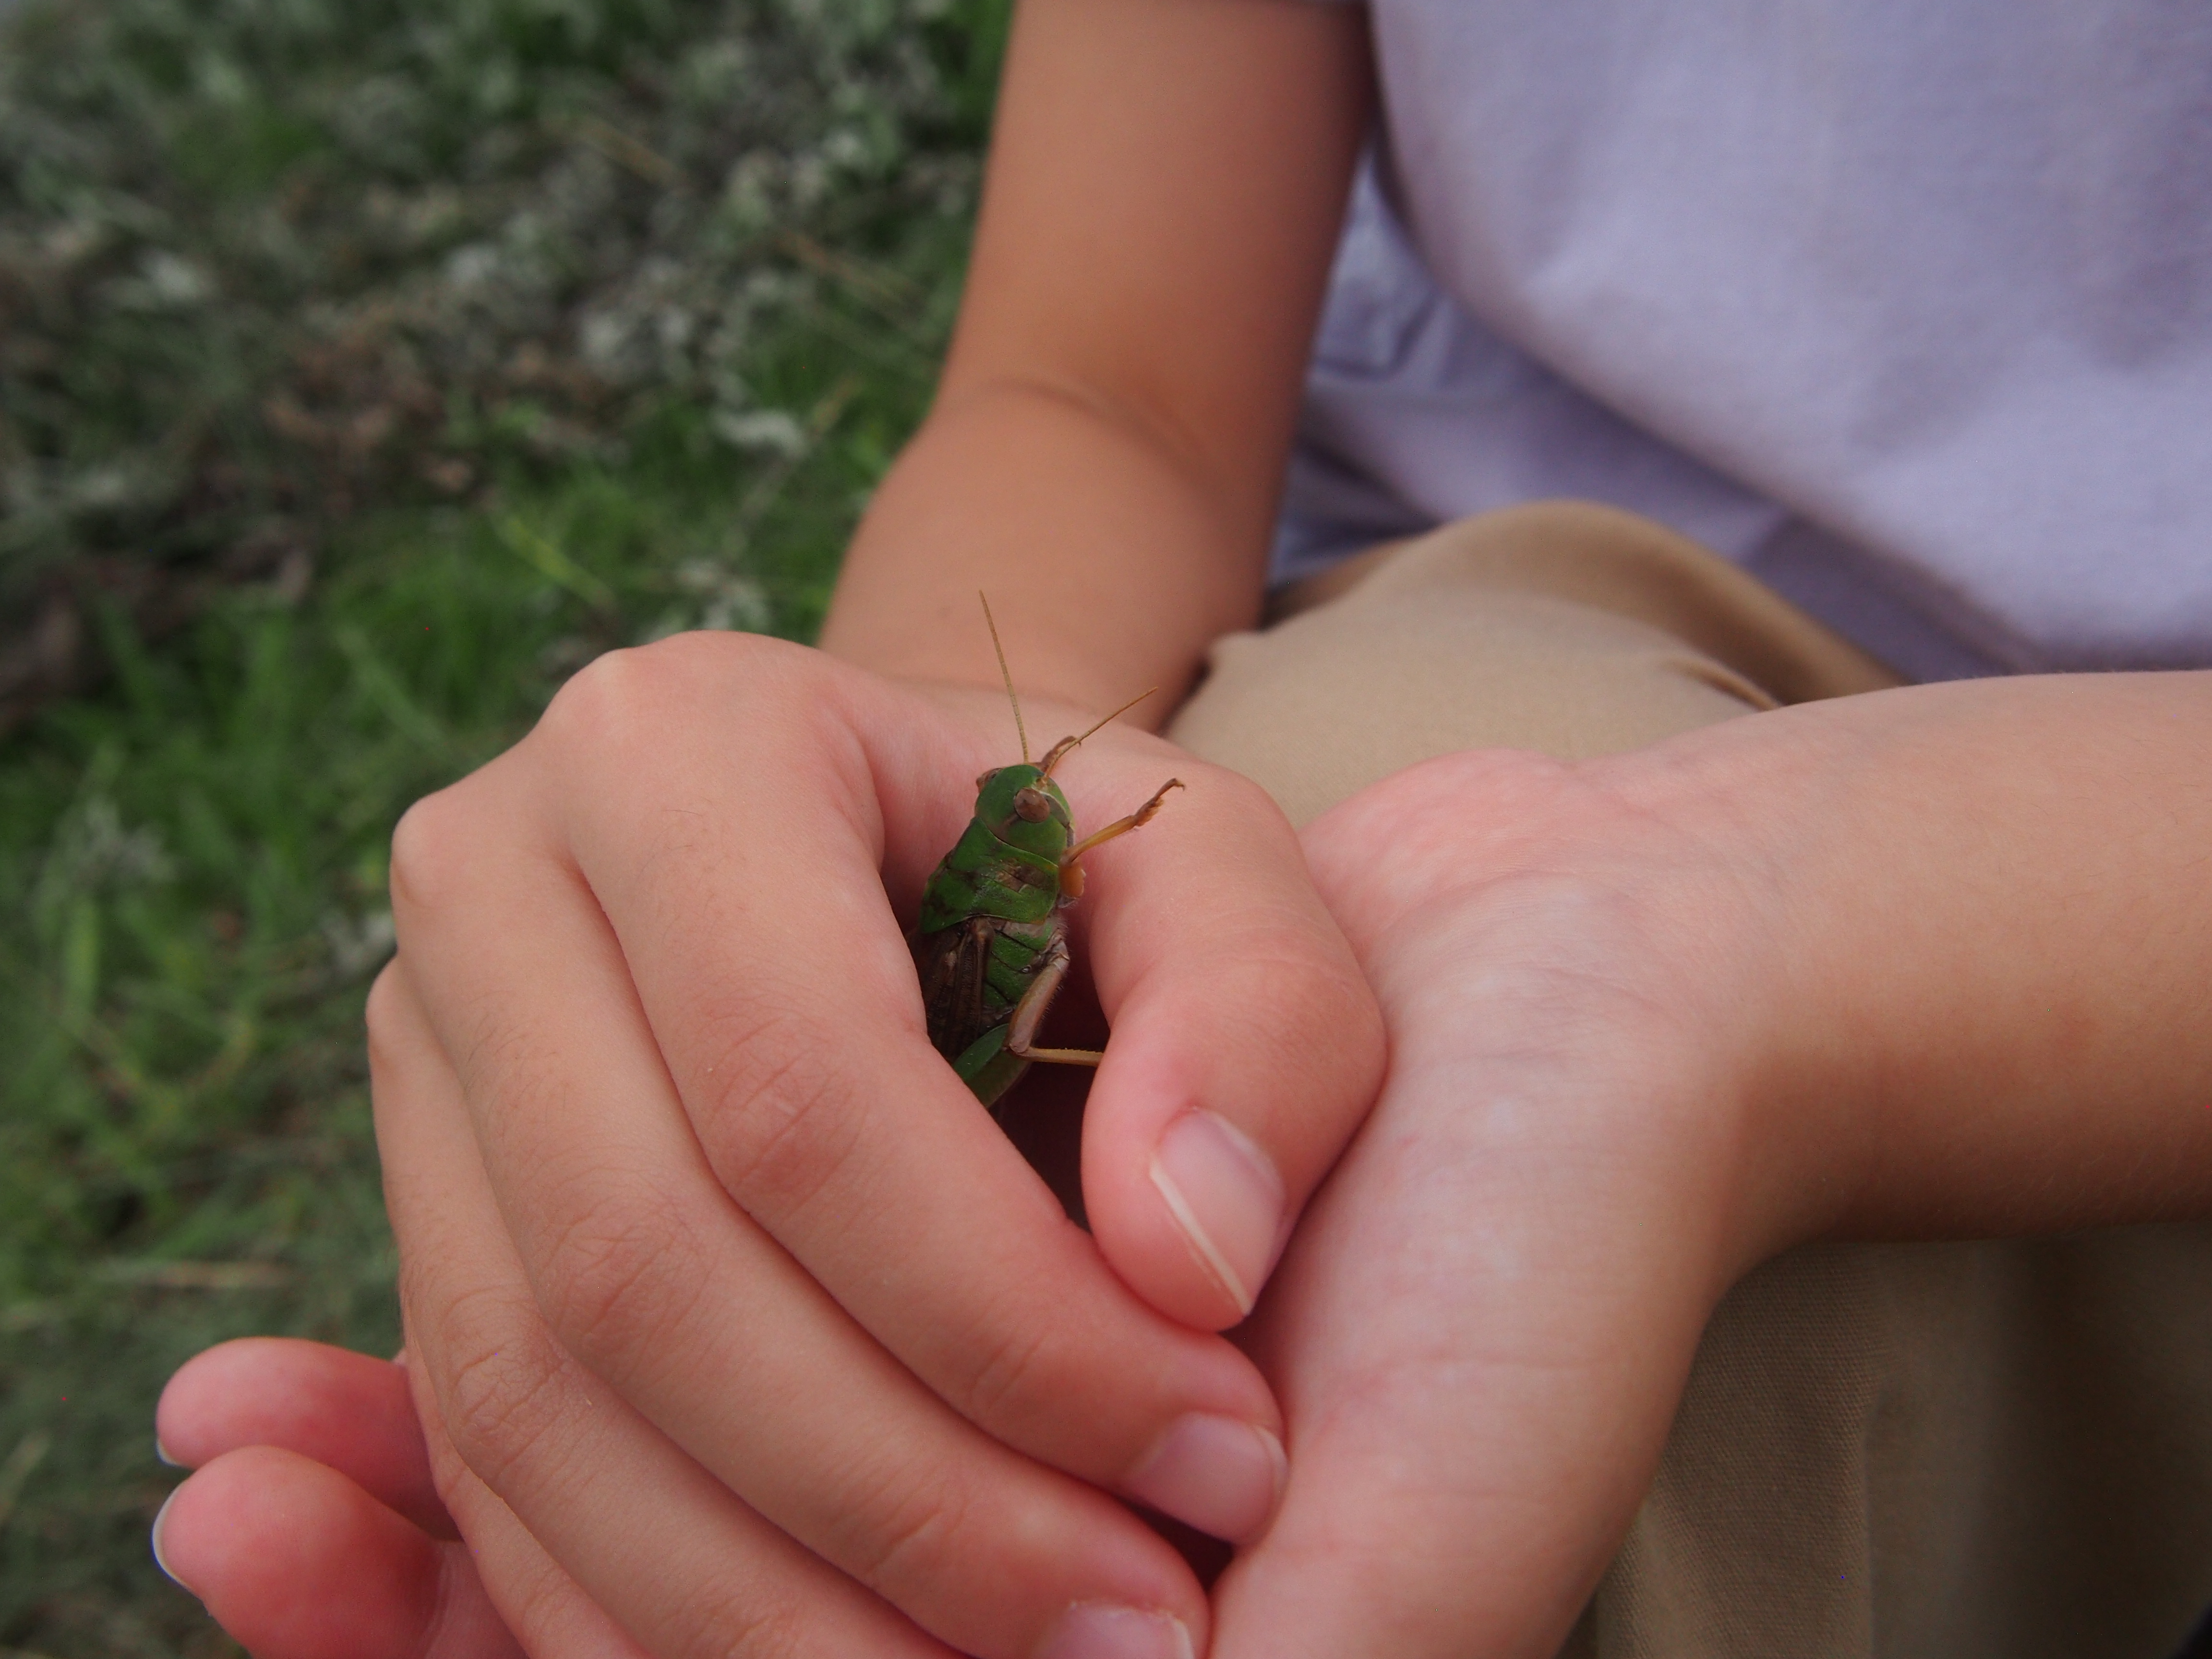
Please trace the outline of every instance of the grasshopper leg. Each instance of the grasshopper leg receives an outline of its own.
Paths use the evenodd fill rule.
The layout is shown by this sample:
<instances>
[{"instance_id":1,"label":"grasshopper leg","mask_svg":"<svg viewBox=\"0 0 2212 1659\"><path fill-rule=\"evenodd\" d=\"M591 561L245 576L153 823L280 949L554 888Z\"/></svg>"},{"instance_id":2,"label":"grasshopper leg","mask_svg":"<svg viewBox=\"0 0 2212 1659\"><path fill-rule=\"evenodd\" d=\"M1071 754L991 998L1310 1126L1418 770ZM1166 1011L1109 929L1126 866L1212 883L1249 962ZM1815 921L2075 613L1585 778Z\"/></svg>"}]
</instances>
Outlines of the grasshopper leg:
<instances>
[{"instance_id":1,"label":"grasshopper leg","mask_svg":"<svg viewBox=\"0 0 2212 1659\"><path fill-rule=\"evenodd\" d=\"M1081 896L1085 878L1079 861L1085 853L1108 841L1141 828L1158 812L1169 791L1186 787L1179 779L1170 779L1146 803L1132 813L1113 822L1067 849L1060 858L1062 894L1067 900Z\"/></svg>"},{"instance_id":2,"label":"grasshopper leg","mask_svg":"<svg viewBox=\"0 0 2212 1659\"><path fill-rule=\"evenodd\" d=\"M1103 1053L1091 1050L1036 1048L1031 1044L1047 1010L1068 974L1072 960L1064 940L1054 940L1045 963L1013 1008L1006 1043L1006 1050L1026 1060L1097 1066L1103 1060Z\"/></svg>"}]
</instances>

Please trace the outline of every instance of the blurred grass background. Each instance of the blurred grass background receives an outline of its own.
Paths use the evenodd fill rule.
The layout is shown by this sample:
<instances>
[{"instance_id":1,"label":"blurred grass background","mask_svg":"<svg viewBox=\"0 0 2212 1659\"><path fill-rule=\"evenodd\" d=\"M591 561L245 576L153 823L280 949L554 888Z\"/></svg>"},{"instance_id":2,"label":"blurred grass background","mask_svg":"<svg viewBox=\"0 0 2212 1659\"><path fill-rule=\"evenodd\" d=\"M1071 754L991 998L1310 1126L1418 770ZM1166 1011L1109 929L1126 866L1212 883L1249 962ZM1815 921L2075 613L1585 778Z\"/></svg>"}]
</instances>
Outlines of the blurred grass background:
<instances>
[{"instance_id":1,"label":"blurred grass background","mask_svg":"<svg viewBox=\"0 0 2212 1659\"><path fill-rule=\"evenodd\" d=\"M236 1334L281 1331L389 1351L398 1330L358 1034L362 994L390 946L385 847L400 810L516 738L566 675L601 650L696 626L811 635L857 512L923 407L957 298L1006 16L1005 0L22 0L0 16L0 1655L68 1659L236 1651L150 1564L146 1528L175 1478L154 1460L150 1409L163 1378L191 1352Z\"/></svg>"}]
</instances>

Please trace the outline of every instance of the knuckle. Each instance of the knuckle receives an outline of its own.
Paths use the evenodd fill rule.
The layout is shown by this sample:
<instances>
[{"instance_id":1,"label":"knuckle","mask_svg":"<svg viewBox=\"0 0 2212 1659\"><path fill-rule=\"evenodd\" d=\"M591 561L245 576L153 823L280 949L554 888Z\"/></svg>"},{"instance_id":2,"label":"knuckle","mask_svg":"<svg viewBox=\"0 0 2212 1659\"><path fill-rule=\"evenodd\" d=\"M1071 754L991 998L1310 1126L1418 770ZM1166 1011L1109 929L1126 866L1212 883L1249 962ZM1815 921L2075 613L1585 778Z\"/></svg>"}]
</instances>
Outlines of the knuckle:
<instances>
[{"instance_id":1,"label":"knuckle","mask_svg":"<svg viewBox=\"0 0 2212 1659\"><path fill-rule=\"evenodd\" d=\"M422 1334L433 1328L444 1292L432 1266L439 1241L420 1237L410 1230L410 1216L396 1209L392 1218L398 1257L397 1291L407 1339L406 1350L410 1367L421 1366L425 1377L431 1376L421 1356L426 1347Z\"/></svg>"},{"instance_id":2,"label":"knuckle","mask_svg":"<svg viewBox=\"0 0 2212 1659\"><path fill-rule=\"evenodd\" d=\"M665 1197L619 1182L612 1192L601 1191L550 1234L537 1274L538 1301L553 1334L563 1347L603 1371L620 1370L654 1350L693 1308L709 1275L695 1267L701 1252Z\"/></svg>"},{"instance_id":3,"label":"knuckle","mask_svg":"<svg viewBox=\"0 0 2212 1659\"><path fill-rule=\"evenodd\" d=\"M495 1492L507 1487L515 1468L546 1443L561 1418L563 1361L526 1312L505 1294L484 1291L462 1296L441 1310L435 1319L438 1370L433 1376L445 1430L462 1462Z\"/></svg>"},{"instance_id":4,"label":"knuckle","mask_svg":"<svg viewBox=\"0 0 2212 1659\"><path fill-rule=\"evenodd\" d=\"M368 1058L373 1073L387 1070L399 1057L405 1024L402 1000L407 994L396 959L386 963L372 983L364 1010Z\"/></svg>"},{"instance_id":5,"label":"knuckle","mask_svg":"<svg viewBox=\"0 0 2212 1659\"><path fill-rule=\"evenodd\" d=\"M1201 991L1184 993L1174 1042L1194 1075L1207 1078L1218 1105L1265 1144L1294 1190L1319 1177L1337 1145L1332 1135L1357 1123L1381 1084L1389 1055L1387 1030L1379 1006L1350 948L1340 940L1322 940L1313 928L1246 931L1224 947ZM1288 1097L1307 1103L1297 1111L1285 1109ZM1169 986L1162 993L1172 999L1182 988Z\"/></svg>"},{"instance_id":6,"label":"knuckle","mask_svg":"<svg viewBox=\"0 0 2212 1659\"><path fill-rule=\"evenodd\" d=\"M667 658L647 647L607 651L580 668L562 684L548 704L534 734L558 744L583 743L617 735L643 713L658 692Z\"/></svg>"},{"instance_id":7,"label":"knuckle","mask_svg":"<svg viewBox=\"0 0 2212 1659\"><path fill-rule=\"evenodd\" d=\"M480 1509L484 1484L466 1463L457 1449L434 1387L414 1390L416 1408L422 1428L434 1491L457 1523L464 1524ZM419 1376L422 1368L417 1345L410 1340L409 1365Z\"/></svg>"},{"instance_id":8,"label":"knuckle","mask_svg":"<svg viewBox=\"0 0 2212 1659\"><path fill-rule=\"evenodd\" d=\"M483 1483L466 1464L441 1422L438 1433L425 1432L433 1487L448 1511L457 1521L469 1513Z\"/></svg>"},{"instance_id":9,"label":"knuckle","mask_svg":"<svg viewBox=\"0 0 2212 1659\"><path fill-rule=\"evenodd\" d=\"M1031 1426L1042 1410L1052 1407L1064 1413L1068 1401L1084 1397L1083 1380L1054 1338L1046 1321L1034 1317L994 1330L978 1351L978 1360L963 1381L957 1404L964 1417L1002 1437Z\"/></svg>"},{"instance_id":10,"label":"knuckle","mask_svg":"<svg viewBox=\"0 0 2212 1659\"><path fill-rule=\"evenodd\" d=\"M445 1049L455 1076L483 1115L478 1120L487 1133L526 1144L526 1116L532 1105L569 1100L575 1080L548 1061L536 1029L518 1018L489 991L471 987L468 993L447 998L442 1011Z\"/></svg>"},{"instance_id":11,"label":"knuckle","mask_svg":"<svg viewBox=\"0 0 2212 1659\"><path fill-rule=\"evenodd\" d=\"M1294 924L1225 927L1219 959L1209 966L1210 980L1204 991L1208 1013L1224 1023L1243 1019L1254 1035L1271 1042L1303 1035L1334 1036L1315 1028L1357 1007L1364 994L1351 954L1328 951L1318 927ZM1262 1011L1256 1022L1247 1011Z\"/></svg>"},{"instance_id":12,"label":"knuckle","mask_svg":"<svg viewBox=\"0 0 2212 1659\"><path fill-rule=\"evenodd\" d=\"M823 1652L817 1631L786 1591L768 1598L759 1595L733 1595L729 1584L717 1576L686 1593L679 1591L669 1610L668 1628L713 1632L712 1651L717 1659L816 1659Z\"/></svg>"},{"instance_id":13,"label":"knuckle","mask_svg":"<svg viewBox=\"0 0 2212 1659\"><path fill-rule=\"evenodd\" d=\"M750 635L716 632L679 635L647 645L606 652L578 671L557 691L540 720L538 731L556 743L592 748L648 739L701 708L704 698L744 692L774 678L783 659L799 653L795 647Z\"/></svg>"},{"instance_id":14,"label":"knuckle","mask_svg":"<svg viewBox=\"0 0 2212 1659\"><path fill-rule=\"evenodd\" d=\"M1308 952L1291 986L1291 1005L1297 1017L1295 1029L1324 1035L1341 1057L1364 1072L1377 1060L1384 1041L1382 1017L1372 988L1348 951Z\"/></svg>"},{"instance_id":15,"label":"knuckle","mask_svg":"<svg viewBox=\"0 0 2212 1659\"><path fill-rule=\"evenodd\" d=\"M1266 1009L1269 1040L1290 1042L1296 1064L1305 1064L1315 1044L1334 1053L1381 1040L1381 1020L1374 995L1354 957L1328 918L1299 916L1271 920L1254 928L1224 951L1215 988L1223 997L1222 1007Z\"/></svg>"},{"instance_id":16,"label":"knuckle","mask_svg":"<svg viewBox=\"0 0 2212 1659\"><path fill-rule=\"evenodd\" d=\"M936 1593L973 1571L975 1552L972 1545L974 1497L964 1480L948 1477L945 1469L909 1465L896 1472L878 1491L875 1503L863 1511L869 1516L868 1535L854 1542L852 1571L866 1585L896 1602L908 1601L915 1587L927 1587Z\"/></svg>"},{"instance_id":17,"label":"knuckle","mask_svg":"<svg viewBox=\"0 0 2212 1659\"><path fill-rule=\"evenodd\" d=\"M837 1066L837 1036L806 1016L774 1010L759 1014L718 1048L713 1095L704 1103L700 1127L718 1177L750 1212L787 1216L805 1208L849 1165L861 1141L863 1127L851 1085Z\"/></svg>"},{"instance_id":18,"label":"knuckle","mask_svg":"<svg viewBox=\"0 0 2212 1659\"><path fill-rule=\"evenodd\" d=\"M725 1650L730 1659L801 1659L820 1650L802 1628L799 1620L789 1613L780 1610L775 1613L750 1615Z\"/></svg>"},{"instance_id":19,"label":"knuckle","mask_svg":"<svg viewBox=\"0 0 2212 1659\"><path fill-rule=\"evenodd\" d=\"M469 810L460 786L457 785L417 800L402 815L393 831L389 872L390 890L396 906L419 911L434 910L465 880L464 867L472 837L465 823Z\"/></svg>"}]
</instances>

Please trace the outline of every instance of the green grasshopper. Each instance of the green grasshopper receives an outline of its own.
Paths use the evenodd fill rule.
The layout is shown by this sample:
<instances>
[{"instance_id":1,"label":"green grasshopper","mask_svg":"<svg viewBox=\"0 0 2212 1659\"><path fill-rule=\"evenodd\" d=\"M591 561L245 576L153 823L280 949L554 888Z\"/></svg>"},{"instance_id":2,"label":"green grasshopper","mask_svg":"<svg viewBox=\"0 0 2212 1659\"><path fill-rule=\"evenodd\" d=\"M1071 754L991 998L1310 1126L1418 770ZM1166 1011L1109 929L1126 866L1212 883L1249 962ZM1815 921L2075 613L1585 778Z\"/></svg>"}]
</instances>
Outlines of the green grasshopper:
<instances>
[{"instance_id":1,"label":"green grasshopper","mask_svg":"<svg viewBox=\"0 0 2212 1659\"><path fill-rule=\"evenodd\" d=\"M1016 720L1023 761L981 774L974 817L932 875L909 941L921 983L931 1041L982 1103L996 1111L996 1103L1035 1061L1097 1066L1103 1057L1097 1051L1037 1047L1034 1041L1046 1012L1072 965L1060 911L1079 899L1085 887L1081 857L1096 846L1143 826L1158 811L1169 791L1185 787L1173 778L1135 811L1076 842L1069 804L1050 773L1070 751L1143 697L1134 699L1078 737L1065 738L1034 765L1005 655L985 599L986 617Z\"/></svg>"}]
</instances>

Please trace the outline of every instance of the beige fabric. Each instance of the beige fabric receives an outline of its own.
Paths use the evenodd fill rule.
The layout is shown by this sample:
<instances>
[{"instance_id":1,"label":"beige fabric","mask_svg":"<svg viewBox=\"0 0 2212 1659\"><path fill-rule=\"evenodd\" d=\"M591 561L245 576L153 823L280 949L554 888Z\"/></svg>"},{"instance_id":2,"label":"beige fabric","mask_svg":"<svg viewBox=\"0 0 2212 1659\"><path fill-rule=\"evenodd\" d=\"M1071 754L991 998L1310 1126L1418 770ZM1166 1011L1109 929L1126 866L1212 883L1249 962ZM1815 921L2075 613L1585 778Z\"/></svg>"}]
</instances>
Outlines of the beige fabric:
<instances>
[{"instance_id":1,"label":"beige fabric","mask_svg":"<svg viewBox=\"0 0 2212 1659\"><path fill-rule=\"evenodd\" d=\"M1709 1326L1653 1490L1566 1652L1575 1659L2167 1659L2212 1596L2212 1227L2135 1228L2046 1241L1804 1248L1768 1264L1735 1289ZM1547 503L1466 521L1376 552L1293 594L1270 629L1221 641L1208 679L1170 727L1178 742L1261 781L1300 823L1400 766L1462 747L1505 744L1574 757L1626 750L1718 719L1896 684L1889 672L1717 557L1646 521L1593 505Z\"/></svg>"},{"instance_id":2,"label":"beige fabric","mask_svg":"<svg viewBox=\"0 0 2212 1659\"><path fill-rule=\"evenodd\" d=\"M1892 672L1723 559L1650 521L1596 504L1549 501L1462 521L1413 541L1376 550L1294 590L1266 632L1231 635L1216 643L1207 680L1177 714L1170 734L1197 753L1229 763L1264 785L1299 824L1365 785L1419 760L1470 746L1514 745L1576 758L1632 749L1716 720L1784 703L1895 685Z\"/></svg>"}]
</instances>

